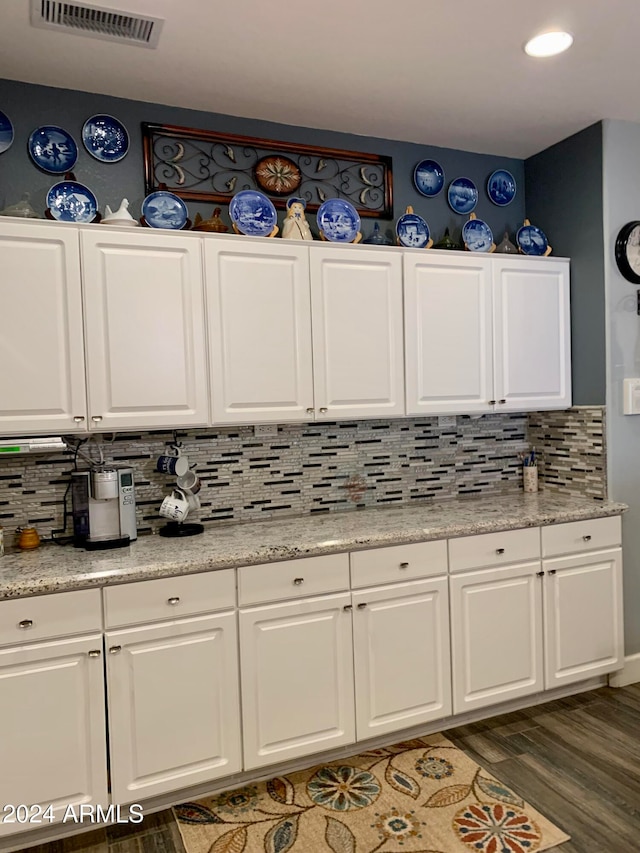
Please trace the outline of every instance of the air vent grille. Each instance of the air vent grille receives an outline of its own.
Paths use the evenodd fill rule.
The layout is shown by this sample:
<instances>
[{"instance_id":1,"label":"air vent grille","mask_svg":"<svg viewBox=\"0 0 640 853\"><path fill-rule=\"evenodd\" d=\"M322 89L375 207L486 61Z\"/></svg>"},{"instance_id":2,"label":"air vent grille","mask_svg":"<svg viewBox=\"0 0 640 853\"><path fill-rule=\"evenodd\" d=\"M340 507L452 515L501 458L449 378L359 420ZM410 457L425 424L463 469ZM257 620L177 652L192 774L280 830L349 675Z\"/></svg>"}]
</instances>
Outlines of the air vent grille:
<instances>
[{"instance_id":1,"label":"air vent grille","mask_svg":"<svg viewBox=\"0 0 640 853\"><path fill-rule=\"evenodd\" d=\"M61 2L61 0L31 0L31 22L33 26L40 28L63 30L87 37L110 40L152 48L157 47L163 20L156 18L142 17L122 11L95 6L89 6L73 2Z\"/></svg>"}]
</instances>

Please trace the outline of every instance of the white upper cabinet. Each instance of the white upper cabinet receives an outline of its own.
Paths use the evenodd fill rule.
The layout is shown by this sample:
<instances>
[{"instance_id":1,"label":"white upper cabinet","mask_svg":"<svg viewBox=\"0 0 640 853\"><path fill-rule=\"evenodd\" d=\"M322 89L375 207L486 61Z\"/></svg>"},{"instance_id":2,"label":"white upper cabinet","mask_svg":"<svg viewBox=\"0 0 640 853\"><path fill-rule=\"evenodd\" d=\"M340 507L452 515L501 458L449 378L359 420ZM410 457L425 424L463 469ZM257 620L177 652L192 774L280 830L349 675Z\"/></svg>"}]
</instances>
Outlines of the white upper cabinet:
<instances>
[{"instance_id":1,"label":"white upper cabinet","mask_svg":"<svg viewBox=\"0 0 640 853\"><path fill-rule=\"evenodd\" d=\"M175 234L149 233L105 233L106 229L81 230L87 348L89 423L91 429L104 430L147 427L205 426L208 422L208 409L201 248L200 239Z\"/></svg>"},{"instance_id":2,"label":"white upper cabinet","mask_svg":"<svg viewBox=\"0 0 640 853\"><path fill-rule=\"evenodd\" d=\"M86 429L86 412L82 310L78 233L76 228L42 224L0 221L0 356L2 363L0 374L0 435L39 433L63 433Z\"/></svg>"},{"instance_id":3,"label":"white upper cabinet","mask_svg":"<svg viewBox=\"0 0 640 853\"><path fill-rule=\"evenodd\" d=\"M571 404L570 326L569 305L569 262L565 259L551 261L547 259L434 253L425 257L416 252L406 252L405 257L405 301L407 414L447 414L568 408Z\"/></svg>"},{"instance_id":4,"label":"white upper cabinet","mask_svg":"<svg viewBox=\"0 0 640 853\"><path fill-rule=\"evenodd\" d=\"M313 399L308 250L306 246L288 244L273 240L245 241L237 238L209 239L204 244L210 367L213 421L217 423L302 421L313 419Z\"/></svg>"},{"instance_id":5,"label":"white upper cabinet","mask_svg":"<svg viewBox=\"0 0 640 853\"><path fill-rule=\"evenodd\" d=\"M310 246L315 414L317 420L398 416L404 415L402 303L402 277L401 254L360 247L336 247Z\"/></svg>"},{"instance_id":6,"label":"white upper cabinet","mask_svg":"<svg viewBox=\"0 0 640 853\"><path fill-rule=\"evenodd\" d=\"M569 261L563 260L512 258L492 259L494 277L495 329L495 395L500 410L516 410L561 409L571 406L571 383L569 285Z\"/></svg>"},{"instance_id":7,"label":"white upper cabinet","mask_svg":"<svg viewBox=\"0 0 640 853\"><path fill-rule=\"evenodd\" d=\"M407 415L423 415L485 412L491 409L493 381L492 374L492 283L490 262L485 257L411 252L404 255Z\"/></svg>"}]
</instances>

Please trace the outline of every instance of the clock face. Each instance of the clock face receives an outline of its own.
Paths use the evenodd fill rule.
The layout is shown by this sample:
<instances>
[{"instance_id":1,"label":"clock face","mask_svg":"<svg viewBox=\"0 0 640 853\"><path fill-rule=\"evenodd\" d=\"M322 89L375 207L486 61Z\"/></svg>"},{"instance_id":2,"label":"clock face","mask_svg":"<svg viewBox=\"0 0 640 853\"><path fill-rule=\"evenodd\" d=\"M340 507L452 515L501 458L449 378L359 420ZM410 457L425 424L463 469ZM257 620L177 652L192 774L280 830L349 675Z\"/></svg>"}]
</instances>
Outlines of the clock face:
<instances>
[{"instance_id":1,"label":"clock face","mask_svg":"<svg viewBox=\"0 0 640 853\"><path fill-rule=\"evenodd\" d=\"M615 256L618 267L622 275L629 281L635 284L640 284L640 221L634 221L626 224L620 231L617 237L615 247Z\"/></svg>"}]
</instances>

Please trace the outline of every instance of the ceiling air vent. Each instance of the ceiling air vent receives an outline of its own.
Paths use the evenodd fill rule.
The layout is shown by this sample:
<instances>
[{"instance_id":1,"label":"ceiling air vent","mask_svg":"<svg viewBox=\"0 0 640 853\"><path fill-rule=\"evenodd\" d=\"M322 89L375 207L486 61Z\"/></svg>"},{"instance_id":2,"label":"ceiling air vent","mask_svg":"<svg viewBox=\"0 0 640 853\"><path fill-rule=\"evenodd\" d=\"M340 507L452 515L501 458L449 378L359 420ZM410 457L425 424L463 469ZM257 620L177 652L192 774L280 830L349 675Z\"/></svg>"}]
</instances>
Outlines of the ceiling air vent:
<instances>
[{"instance_id":1,"label":"ceiling air vent","mask_svg":"<svg viewBox=\"0 0 640 853\"><path fill-rule=\"evenodd\" d=\"M31 24L38 28L61 30L87 37L107 40L150 48L156 48L164 20L157 18L143 17L116 10L74 2L61 2L61 0L31 0Z\"/></svg>"}]
</instances>

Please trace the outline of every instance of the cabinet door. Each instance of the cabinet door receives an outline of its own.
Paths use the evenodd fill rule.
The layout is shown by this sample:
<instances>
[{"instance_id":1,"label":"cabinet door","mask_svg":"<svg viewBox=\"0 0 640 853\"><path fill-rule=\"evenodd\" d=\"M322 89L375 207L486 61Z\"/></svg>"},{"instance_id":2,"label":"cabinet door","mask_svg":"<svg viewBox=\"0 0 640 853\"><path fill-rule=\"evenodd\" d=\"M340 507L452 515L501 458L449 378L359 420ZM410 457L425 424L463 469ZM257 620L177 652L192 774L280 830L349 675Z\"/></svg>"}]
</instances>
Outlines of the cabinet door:
<instances>
[{"instance_id":1,"label":"cabinet door","mask_svg":"<svg viewBox=\"0 0 640 853\"><path fill-rule=\"evenodd\" d=\"M86 405L79 246L77 229L60 225L36 225L28 223L0 222L0 356L2 367L0 374L0 434L56 433L86 430Z\"/></svg>"},{"instance_id":2,"label":"cabinet door","mask_svg":"<svg viewBox=\"0 0 640 853\"><path fill-rule=\"evenodd\" d=\"M313 332L313 353L316 420L400 416L404 413L403 343L402 322L402 274L400 253L384 252L358 247L310 247Z\"/></svg>"},{"instance_id":3,"label":"cabinet door","mask_svg":"<svg viewBox=\"0 0 640 853\"><path fill-rule=\"evenodd\" d=\"M313 420L313 400L308 247L282 244L278 241L261 241L256 245L236 239L206 241L204 245L213 422L226 423Z\"/></svg>"},{"instance_id":4,"label":"cabinet door","mask_svg":"<svg viewBox=\"0 0 640 853\"><path fill-rule=\"evenodd\" d=\"M137 427L205 426L208 421L208 410L201 251L201 239L174 234L136 233L108 233L98 229L81 231L87 337L88 384L90 427L99 430L113 430Z\"/></svg>"},{"instance_id":5,"label":"cabinet door","mask_svg":"<svg viewBox=\"0 0 640 853\"><path fill-rule=\"evenodd\" d=\"M95 804L108 805L105 730L102 636L96 635L72 640L61 640L0 650L0 763L0 803L52 805L55 819L60 822L68 805ZM4 823L0 824L0 836L36 828L34 824ZM43 821L41 828L49 825L49 821Z\"/></svg>"},{"instance_id":6,"label":"cabinet door","mask_svg":"<svg viewBox=\"0 0 640 853\"><path fill-rule=\"evenodd\" d=\"M233 611L111 632L107 632L107 649L112 795L115 803L130 802L234 773L241 769L236 615Z\"/></svg>"},{"instance_id":7,"label":"cabinet door","mask_svg":"<svg viewBox=\"0 0 640 853\"><path fill-rule=\"evenodd\" d=\"M352 743L355 739L351 605L349 592L275 605L252 608L240 611L240 632L244 767L250 769Z\"/></svg>"},{"instance_id":8,"label":"cabinet door","mask_svg":"<svg viewBox=\"0 0 640 853\"><path fill-rule=\"evenodd\" d=\"M546 687L550 688L579 681L619 669L623 666L622 568L621 548L616 548L600 552L544 561L543 566L546 572L544 583L545 645L545 665Z\"/></svg>"},{"instance_id":9,"label":"cabinet door","mask_svg":"<svg viewBox=\"0 0 640 853\"><path fill-rule=\"evenodd\" d=\"M412 252L404 255L407 415L423 415L488 412L493 409L492 337L492 302L491 267L487 258L444 255L440 257Z\"/></svg>"},{"instance_id":10,"label":"cabinet door","mask_svg":"<svg viewBox=\"0 0 640 853\"><path fill-rule=\"evenodd\" d=\"M563 260L495 258L494 275L495 339L495 393L499 410L563 409L571 405L570 319L569 310L569 261Z\"/></svg>"},{"instance_id":11,"label":"cabinet door","mask_svg":"<svg viewBox=\"0 0 640 853\"><path fill-rule=\"evenodd\" d=\"M447 578L429 579L353 592L353 617L357 739L361 740L451 715L450 657Z\"/></svg>"},{"instance_id":12,"label":"cabinet door","mask_svg":"<svg viewBox=\"0 0 640 853\"><path fill-rule=\"evenodd\" d=\"M450 577L452 639L453 705L455 714L476 708L487 706L539 691L543 686L542 605L542 579L535 574L540 571L540 562L535 562L493 570L481 570Z\"/></svg>"}]
</instances>

